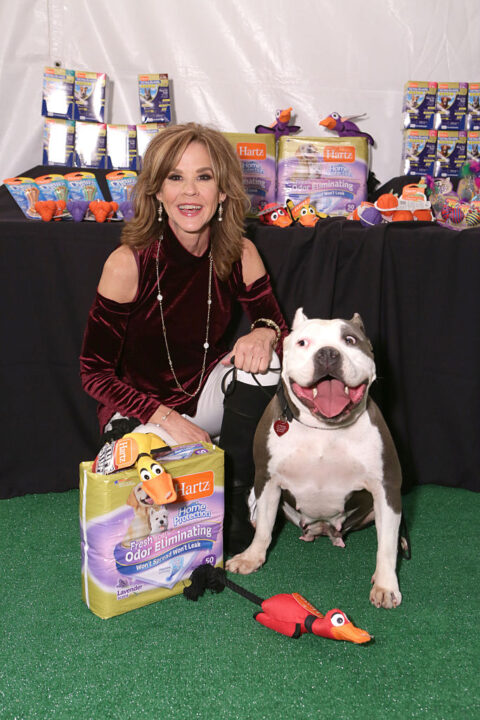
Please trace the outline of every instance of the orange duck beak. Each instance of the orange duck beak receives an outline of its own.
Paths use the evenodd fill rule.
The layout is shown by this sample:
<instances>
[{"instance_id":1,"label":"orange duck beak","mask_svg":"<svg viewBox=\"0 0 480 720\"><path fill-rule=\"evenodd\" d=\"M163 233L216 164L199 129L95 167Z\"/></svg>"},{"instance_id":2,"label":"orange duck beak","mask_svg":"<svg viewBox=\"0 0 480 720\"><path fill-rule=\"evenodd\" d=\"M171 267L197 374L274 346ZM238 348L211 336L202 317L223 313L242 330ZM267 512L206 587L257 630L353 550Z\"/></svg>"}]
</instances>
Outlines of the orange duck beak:
<instances>
[{"instance_id":1,"label":"orange duck beak","mask_svg":"<svg viewBox=\"0 0 480 720\"><path fill-rule=\"evenodd\" d=\"M329 129L334 129L336 124L334 119L330 116L328 116L319 122L319 125L325 126Z\"/></svg>"},{"instance_id":2,"label":"orange duck beak","mask_svg":"<svg viewBox=\"0 0 480 720\"><path fill-rule=\"evenodd\" d=\"M366 631L356 627L353 623L350 622L340 627L334 627L331 632L334 639L347 641L359 644L367 643L372 640L372 636Z\"/></svg>"}]
</instances>

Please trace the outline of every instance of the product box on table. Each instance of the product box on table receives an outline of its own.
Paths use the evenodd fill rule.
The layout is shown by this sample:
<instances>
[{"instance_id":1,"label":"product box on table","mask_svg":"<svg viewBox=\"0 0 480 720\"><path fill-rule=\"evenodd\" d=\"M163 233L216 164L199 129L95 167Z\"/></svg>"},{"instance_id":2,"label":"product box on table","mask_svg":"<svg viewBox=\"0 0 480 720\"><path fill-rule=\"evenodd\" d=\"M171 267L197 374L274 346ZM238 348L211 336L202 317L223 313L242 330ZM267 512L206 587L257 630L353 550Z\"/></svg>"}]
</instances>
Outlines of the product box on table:
<instances>
[{"instance_id":1,"label":"product box on table","mask_svg":"<svg viewBox=\"0 0 480 720\"><path fill-rule=\"evenodd\" d=\"M405 84L404 91L403 111L404 115L404 127L415 129L434 129L437 92L437 82L410 81Z\"/></svg>"},{"instance_id":2,"label":"product box on table","mask_svg":"<svg viewBox=\"0 0 480 720\"><path fill-rule=\"evenodd\" d=\"M437 131L433 129L409 129L404 132L402 154L402 172L406 175L433 175L437 149Z\"/></svg>"},{"instance_id":3,"label":"product box on table","mask_svg":"<svg viewBox=\"0 0 480 720\"><path fill-rule=\"evenodd\" d=\"M172 477L177 495L176 502L163 505L145 502L145 492L134 468L106 475L91 472L92 462L85 462L80 464L80 522L82 565L82 594L85 602L92 612L105 619L181 593L194 568L206 563L221 567L223 562L224 452L216 446L205 443L174 446L170 453L159 460L165 469Z\"/></svg>"},{"instance_id":4,"label":"product box on table","mask_svg":"<svg viewBox=\"0 0 480 720\"><path fill-rule=\"evenodd\" d=\"M437 156L434 168L434 176L452 177L456 177L460 175L461 169L466 161L466 156L467 134L465 131L445 131L439 130L437 138Z\"/></svg>"},{"instance_id":5,"label":"product box on table","mask_svg":"<svg viewBox=\"0 0 480 720\"><path fill-rule=\"evenodd\" d=\"M335 216L347 215L366 200L369 165L368 143L366 137L294 137L282 136L279 141L277 180L277 202L284 204L289 197L295 204L308 197L317 211Z\"/></svg>"}]
</instances>

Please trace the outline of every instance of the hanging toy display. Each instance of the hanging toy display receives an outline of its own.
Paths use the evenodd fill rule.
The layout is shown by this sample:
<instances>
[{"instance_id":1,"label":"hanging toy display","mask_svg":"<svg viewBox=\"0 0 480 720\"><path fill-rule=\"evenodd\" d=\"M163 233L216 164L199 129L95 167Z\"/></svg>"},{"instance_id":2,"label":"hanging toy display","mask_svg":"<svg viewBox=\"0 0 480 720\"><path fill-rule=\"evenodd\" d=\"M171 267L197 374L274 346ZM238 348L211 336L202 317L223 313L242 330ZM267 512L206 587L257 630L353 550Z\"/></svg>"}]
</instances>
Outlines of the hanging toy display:
<instances>
[{"instance_id":1,"label":"hanging toy display","mask_svg":"<svg viewBox=\"0 0 480 720\"><path fill-rule=\"evenodd\" d=\"M340 640L361 644L369 642L373 639L369 633L355 626L341 610L333 609L323 615L301 595L297 593L284 593L275 595L267 599L263 599L245 589L228 579L224 569L205 564L195 569L190 578L191 584L183 589L183 594L187 599L195 601L208 589L219 594L226 587L261 607L253 616L257 622L283 635L296 639L305 634L311 634L329 639Z\"/></svg>"},{"instance_id":2,"label":"hanging toy display","mask_svg":"<svg viewBox=\"0 0 480 720\"><path fill-rule=\"evenodd\" d=\"M301 126L289 125L292 113L292 107L286 109L276 111L276 120L271 126L261 125L257 125L255 128L255 133L260 134L265 134L267 133L274 134L276 140L285 135L289 135L301 131Z\"/></svg>"}]
</instances>

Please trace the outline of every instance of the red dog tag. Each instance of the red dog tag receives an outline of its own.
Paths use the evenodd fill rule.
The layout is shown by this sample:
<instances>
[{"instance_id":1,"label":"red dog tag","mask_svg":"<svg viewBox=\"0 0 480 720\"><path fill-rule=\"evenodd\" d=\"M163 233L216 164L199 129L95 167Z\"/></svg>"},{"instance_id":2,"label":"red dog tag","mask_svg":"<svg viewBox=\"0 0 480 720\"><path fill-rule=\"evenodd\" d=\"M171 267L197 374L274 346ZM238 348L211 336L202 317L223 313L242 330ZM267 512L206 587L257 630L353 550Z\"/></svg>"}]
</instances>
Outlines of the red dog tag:
<instances>
[{"instance_id":1,"label":"red dog tag","mask_svg":"<svg viewBox=\"0 0 480 720\"><path fill-rule=\"evenodd\" d=\"M274 430L278 436L281 436L286 433L289 429L289 424L287 421L283 420L278 420L276 421L275 421L273 426Z\"/></svg>"}]
</instances>

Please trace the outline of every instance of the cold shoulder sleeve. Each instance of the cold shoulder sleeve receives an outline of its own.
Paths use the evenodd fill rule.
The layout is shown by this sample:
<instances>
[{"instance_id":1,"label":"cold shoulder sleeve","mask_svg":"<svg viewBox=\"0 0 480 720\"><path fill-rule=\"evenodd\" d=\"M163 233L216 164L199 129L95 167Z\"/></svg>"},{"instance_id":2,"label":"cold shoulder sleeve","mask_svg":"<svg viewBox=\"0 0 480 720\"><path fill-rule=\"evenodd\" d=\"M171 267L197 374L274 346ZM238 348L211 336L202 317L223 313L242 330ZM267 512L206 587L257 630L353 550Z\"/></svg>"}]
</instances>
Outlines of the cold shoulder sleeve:
<instances>
[{"instance_id":1,"label":"cold shoulder sleeve","mask_svg":"<svg viewBox=\"0 0 480 720\"><path fill-rule=\"evenodd\" d=\"M252 323L259 318L267 318L272 320L279 326L281 333L281 344L288 333L288 328L273 291L268 273L265 274L248 286L243 285L238 297L243 309Z\"/></svg>"},{"instance_id":2,"label":"cold shoulder sleeve","mask_svg":"<svg viewBox=\"0 0 480 720\"><path fill-rule=\"evenodd\" d=\"M104 297L97 292L94 302L90 310L84 337L80 358L80 375L84 390L100 403L99 416L101 428L117 410L123 415L136 417L143 423L147 422L159 405L158 400L128 384L119 377L119 364L130 315L133 303L120 303Z\"/></svg>"}]
</instances>

